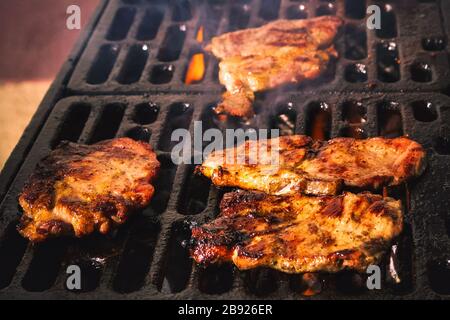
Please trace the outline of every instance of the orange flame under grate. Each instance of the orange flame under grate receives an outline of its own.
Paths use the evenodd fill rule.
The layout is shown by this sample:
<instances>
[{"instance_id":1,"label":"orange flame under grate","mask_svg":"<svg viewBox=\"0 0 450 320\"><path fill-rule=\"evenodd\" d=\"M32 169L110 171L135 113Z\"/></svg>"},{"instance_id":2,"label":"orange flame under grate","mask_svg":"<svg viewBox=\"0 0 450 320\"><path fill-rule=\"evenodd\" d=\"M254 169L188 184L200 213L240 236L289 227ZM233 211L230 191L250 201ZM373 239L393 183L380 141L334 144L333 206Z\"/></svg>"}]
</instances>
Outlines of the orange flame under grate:
<instances>
[{"instance_id":1,"label":"orange flame under grate","mask_svg":"<svg viewBox=\"0 0 450 320\"><path fill-rule=\"evenodd\" d=\"M203 53L197 53L192 56L190 61L188 67L185 78L185 84L199 83L203 79L205 71L205 57ZM196 36L196 40L201 43L204 39L204 29L201 25Z\"/></svg>"}]
</instances>

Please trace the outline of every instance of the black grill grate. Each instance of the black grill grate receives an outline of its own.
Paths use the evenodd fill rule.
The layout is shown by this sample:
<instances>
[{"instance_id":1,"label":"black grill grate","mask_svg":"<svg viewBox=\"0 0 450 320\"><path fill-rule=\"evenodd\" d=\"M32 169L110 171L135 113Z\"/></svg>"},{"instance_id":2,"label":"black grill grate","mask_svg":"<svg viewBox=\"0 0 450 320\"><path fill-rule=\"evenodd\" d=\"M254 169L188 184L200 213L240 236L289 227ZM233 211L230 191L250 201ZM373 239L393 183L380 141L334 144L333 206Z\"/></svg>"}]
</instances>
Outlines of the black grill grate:
<instances>
[{"instance_id":1,"label":"black grill grate","mask_svg":"<svg viewBox=\"0 0 450 320\"><path fill-rule=\"evenodd\" d=\"M319 79L309 84L287 87L286 91L339 91L343 90L364 91L425 91L440 90L450 85L449 62L445 51L446 39L440 16L439 3L432 1L396 1L388 2L367 0L327 1L254 0L230 1L192 1L180 0L171 2L143 1L112 1L107 8L82 57L68 86L75 93L105 93L114 92L129 93L152 92L220 92L222 88L217 79L218 69L217 59L209 55L205 56L206 70L203 80L189 85L184 84L186 70L192 55L203 51L195 37L201 25L205 28L205 42L216 34L248 27L258 26L278 18L308 18L332 13L345 19L345 26L336 44L340 57L335 66ZM364 18L365 7L371 4L378 4L382 10L382 30L368 30Z\"/></svg>"},{"instance_id":2,"label":"black grill grate","mask_svg":"<svg viewBox=\"0 0 450 320\"><path fill-rule=\"evenodd\" d=\"M114 298L297 299L308 298L303 291L309 287L322 289L310 299L448 299L450 295L450 217L448 212L450 139L450 78L448 36L450 32L450 1L374 1L370 0L322 1L267 0L201 1L116 0L108 2L88 40L80 59L67 67L60 87L41 109L52 110L45 123L34 124L42 128L36 138L28 134L19 146L25 160L16 174L6 172L8 177L16 176L0 205L0 298L70 298L75 299ZM406 187L390 188L389 195L402 200L407 208L405 230L382 264L383 278L381 291L364 289L364 276L349 272L332 275L321 274L308 278L265 269L240 272L230 265L212 266L204 269L193 264L183 243L189 241L191 223L202 223L218 215L217 205L225 191L216 189L207 180L193 174L193 165L174 165L170 159L171 131L184 127L192 132L195 120L202 120L203 130L210 128L280 128L282 134L314 134L315 121L325 121L323 137L351 136L362 137L408 135L424 145L429 155L429 165L424 175ZM19 192L38 161L62 140L90 143L119 136L125 136L149 142L156 150L163 167L156 184L157 192L150 206L109 237L94 235L85 239L58 239L32 247L14 230L20 211L17 201ZM199 26L205 26L205 39L223 32L259 25L276 18L307 18L321 14L336 14L344 18L346 23L336 45L341 56L330 73L307 85L289 86L259 94L255 103L256 117L246 124L232 118L219 120L212 111L222 89L217 80L217 61L209 55L204 80L197 84L185 85L183 79L190 57L203 49L195 39ZM378 4L384 9L382 31L369 31L364 28L364 10L368 4ZM65 290L66 266L77 263L82 269L82 293ZM403 282L397 284L389 270L392 264ZM67 96L53 106L58 97Z\"/></svg>"},{"instance_id":3,"label":"black grill grate","mask_svg":"<svg viewBox=\"0 0 450 320\"><path fill-rule=\"evenodd\" d=\"M207 298L211 299L252 298L274 298L291 299L306 298L301 294L305 285L300 276L288 275L267 269L239 272L230 265L212 266L205 269L194 265L182 243L189 240L189 224L201 223L218 215L217 204L224 191L211 186L207 180L192 174L193 165L174 166L170 159L170 132L175 128L186 128L193 132L194 121L208 118L203 129L214 127L223 130L228 127L285 128L284 133L308 133L308 124L317 105L327 106L330 114L330 137L340 136L345 128L361 126L367 136L376 136L383 132L392 136L405 133L428 148L429 167L423 176L409 186L411 208L407 210L405 231L397 243L396 254L391 256L402 282L397 285L389 274L389 256L383 263L383 289L371 291L363 287L365 280L361 275L345 272L334 275L319 275L322 291L311 299L334 298L396 299L401 298L448 298L449 257L448 192L449 174L447 170L450 151L450 145L439 142L449 138L445 125L450 115L450 99L440 94L354 94L350 97L343 93L339 95L308 96L296 95L273 98L269 95L259 98L258 103L266 105L250 123L243 124L231 118L232 124L220 121L211 115L211 108L218 97L214 95L104 96L93 97L75 96L61 100L55 107L30 152L0 208L0 296L7 298L21 297L30 298ZM158 156L164 166L156 185L158 192L150 205L111 237L93 236L81 240L67 239L54 240L32 247L15 232L18 214L17 195L39 159L45 155L62 139L89 143L116 136L127 136L146 141L157 147ZM83 291L75 293L65 289L66 267L71 264L80 265L84 274ZM389 189L390 195L407 201L404 188ZM383 131L393 114L400 122L389 131ZM431 111L423 112L421 105L431 104ZM77 118L76 127L66 125ZM368 121L358 124L359 115ZM285 129L290 120L295 128Z\"/></svg>"}]
</instances>

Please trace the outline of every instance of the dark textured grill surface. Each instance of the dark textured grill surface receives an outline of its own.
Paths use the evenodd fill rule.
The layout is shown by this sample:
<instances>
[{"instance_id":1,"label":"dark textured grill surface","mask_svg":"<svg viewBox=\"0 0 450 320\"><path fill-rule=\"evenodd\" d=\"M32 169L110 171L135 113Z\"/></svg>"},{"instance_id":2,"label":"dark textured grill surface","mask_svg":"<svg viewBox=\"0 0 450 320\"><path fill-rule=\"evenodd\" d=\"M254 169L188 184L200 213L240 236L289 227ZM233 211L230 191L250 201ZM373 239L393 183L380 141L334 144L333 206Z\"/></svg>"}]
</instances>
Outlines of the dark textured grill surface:
<instances>
[{"instance_id":1,"label":"dark textured grill surface","mask_svg":"<svg viewBox=\"0 0 450 320\"><path fill-rule=\"evenodd\" d=\"M109 2L90 38L63 93L66 97L54 105L36 140L21 141L31 147L0 206L0 298L51 298L64 299L120 298L291 299L405 299L450 299L450 216L449 212L450 106L448 74L449 52L446 39L450 31L450 1L398 1L392 4L396 22L396 30L367 31L367 49L346 51L361 35L345 38L345 34L363 26L361 10L346 11L346 6L359 1L332 1L337 14L346 18L344 32L337 44L340 55L334 75L300 88L289 87L258 94L255 104L257 115L247 124L235 119L219 121L211 109L220 98L221 87L216 80L216 62L209 56L205 79L200 84L184 85L183 78L190 53L201 49L194 40L197 27L205 25L206 37L232 29L254 26L279 17L310 17L330 11L327 1L212 1L222 14L216 29L208 34L208 24L204 24L205 1L190 1L190 11L183 0L166 6L164 1L124 0ZM352 136L366 137L407 135L423 144L428 153L428 167L423 176L405 187L389 188L389 195L402 200L405 206L405 230L381 265L383 274L382 290L366 290L364 276L351 272L318 275L322 291L310 298L302 294L305 288L300 275L289 275L266 269L241 272L228 264L204 268L194 265L183 243L189 242L189 225L206 222L218 214L217 205L225 191L211 186L208 180L193 174L194 165L173 165L170 156L172 131L179 128L194 130L194 121L201 120L203 129L250 128L281 129L282 134L310 134L318 113L325 113L328 123L325 137ZM34 246L19 236L15 228L20 212L17 196L38 161L64 140L90 143L121 136L147 141L154 147L162 164L162 171L156 182L157 192L149 207L136 215L113 235L106 237L95 235L82 239L58 239ZM388 42L394 42L398 50L400 78L393 83L390 72L379 78L377 52ZM67 265L78 264L82 270L82 292L72 292L65 288ZM346 81L346 70L359 63L367 66L367 80L362 82ZM417 61L430 63L432 75L429 82L414 81L411 70L420 71L414 76L416 80L428 79L427 73L416 69ZM174 70L168 83L155 84L154 70ZM177 58L173 48L164 48L165 44L180 45L179 25L186 25L185 41ZM396 283L389 269L393 264L402 282ZM102 62L97 66L96 56L101 50ZM174 38L165 42L168 31ZM273 4L278 2L280 10L273 10ZM297 9L304 4L306 13ZM141 50L144 43L149 51ZM121 22L113 25L114 18ZM375 2L384 6L387 2Z\"/></svg>"}]
</instances>

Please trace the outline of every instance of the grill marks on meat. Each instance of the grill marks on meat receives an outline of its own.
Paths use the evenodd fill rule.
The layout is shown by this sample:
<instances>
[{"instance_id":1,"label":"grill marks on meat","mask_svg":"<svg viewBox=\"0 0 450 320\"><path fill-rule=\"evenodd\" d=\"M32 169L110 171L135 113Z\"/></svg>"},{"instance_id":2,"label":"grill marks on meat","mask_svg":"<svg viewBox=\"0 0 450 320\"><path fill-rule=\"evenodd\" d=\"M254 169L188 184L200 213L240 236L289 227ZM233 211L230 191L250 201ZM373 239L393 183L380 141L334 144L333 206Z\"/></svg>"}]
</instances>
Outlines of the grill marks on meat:
<instances>
[{"instance_id":1,"label":"grill marks on meat","mask_svg":"<svg viewBox=\"0 0 450 320\"><path fill-rule=\"evenodd\" d=\"M60 235L73 235L77 237L82 237L96 231L106 234L115 226L122 224L126 221L131 211L145 207L149 203L155 189L150 183L155 176L160 166L155 154L148 144L127 138L120 138L106 141L91 145L84 145L68 142L64 142L48 156L39 163L23 190L19 198L19 202L24 211L18 231L25 237L36 242Z\"/></svg>"},{"instance_id":2,"label":"grill marks on meat","mask_svg":"<svg viewBox=\"0 0 450 320\"><path fill-rule=\"evenodd\" d=\"M207 158L198 170L206 176L210 178L215 185L220 186L238 187L243 189L256 190L275 195L303 193L313 195L336 195L343 186L366 188L378 188L384 185L398 185L410 178L421 174L425 166L425 152L421 145L405 137L389 139L379 137L362 140L350 138L338 138L323 142L314 142L310 137L299 135L281 137L267 140L249 141L237 147L213 152Z\"/></svg>"},{"instance_id":3,"label":"grill marks on meat","mask_svg":"<svg viewBox=\"0 0 450 320\"><path fill-rule=\"evenodd\" d=\"M223 96L223 101L217 106L216 111L220 113L226 113L239 117L250 118L253 114L252 104L254 100L254 92L273 88L288 83L299 83L305 80L316 78L323 73L332 57L337 57L337 53L332 44L339 27L342 23L341 19L333 16L326 16L307 20L278 20L267 24L261 27L242 30L224 34L213 38L207 49L220 59L219 69L219 80L225 86L227 91Z\"/></svg>"},{"instance_id":4,"label":"grill marks on meat","mask_svg":"<svg viewBox=\"0 0 450 320\"><path fill-rule=\"evenodd\" d=\"M294 273L322 271L335 272L348 268L364 272L368 266L379 262L385 249L402 230L402 213L400 201L367 193L356 194L348 193L334 197L311 197L299 195L281 197L240 190L225 194L220 206L221 212L217 219L193 229L192 234L195 244L191 253L196 262L204 264L231 261L240 269L249 269L264 266L273 268L284 272Z\"/></svg>"}]
</instances>

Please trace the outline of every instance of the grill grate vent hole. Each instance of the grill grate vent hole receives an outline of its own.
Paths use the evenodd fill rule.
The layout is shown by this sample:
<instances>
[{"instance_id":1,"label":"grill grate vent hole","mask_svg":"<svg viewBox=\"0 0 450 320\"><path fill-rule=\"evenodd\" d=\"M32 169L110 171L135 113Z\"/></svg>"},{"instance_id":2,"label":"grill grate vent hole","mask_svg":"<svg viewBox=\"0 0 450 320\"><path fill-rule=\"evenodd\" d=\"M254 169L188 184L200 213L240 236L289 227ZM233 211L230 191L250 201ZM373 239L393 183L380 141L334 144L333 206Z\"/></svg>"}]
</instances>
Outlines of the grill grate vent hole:
<instances>
[{"instance_id":1,"label":"grill grate vent hole","mask_svg":"<svg viewBox=\"0 0 450 320\"><path fill-rule=\"evenodd\" d=\"M123 7L118 9L111 25L108 31L106 38L109 40L115 41L124 39L127 35L130 28L134 20L136 12L136 8L127 7Z\"/></svg>"},{"instance_id":2,"label":"grill grate vent hole","mask_svg":"<svg viewBox=\"0 0 450 320\"><path fill-rule=\"evenodd\" d=\"M398 51L396 43L392 42L387 42L385 43L381 43L377 45L376 53L377 57L377 67L378 79L381 81L390 83L400 81L400 69L398 55Z\"/></svg>"},{"instance_id":3,"label":"grill grate vent hole","mask_svg":"<svg viewBox=\"0 0 450 320\"><path fill-rule=\"evenodd\" d=\"M377 105L378 131L379 135L388 138L393 138L398 137L403 135L403 131L402 118L399 105L398 103L391 101L383 101Z\"/></svg>"},{"instance_id":4,"label":"grill grate vent hole","mask_svg":"<svg viewBox=\"0 0 450 320\"><path fill-rule=\"evenodd\" d=\"M65 251L65 247L64 242L60 239L58 240L49 242L38 245L34 250L33 254L33 258L29 267L22 281L22 286L28 291L36 291L38 292L47 290L53 285L57 277L63 258Z\"/></svg>"},{"instance_id":5,"label":"grill grate vent hole","mask_svg":"<svg viewBox=\"0 0 450 320\"><path fill-rule=\"evenodd\" d=\"M164 13L162 9L155 7L154 6L151 10L147 10L138 28L136 36L137 40L151 40L155 38L157 34L162 21L164 16Z\"/></svg>"},{"instance_id":6,"label":"grill grate vent hole","mask_svg":"<svg viewBox=\"0 0 450 320\"><path fill-rule=\"evenodd\" d=\"M345 58L352 60L359 60L363 59L367 57L367 39L366 32L352 25L347 25L345 28Z\"/></svg>"},{"instance_id":7,"label":"grill grate vent hole","mask_svg":"<svg viewBox=\"0 0 450 320\"><path fill-rule=\"evenodd\" d=\"M259 297L266 296L274 292L278 289L278 285L279 281L278 272L272 269L265 268L256 269L245 272L245 285L249 292Z\"/></svg>"},{"instance_id":8,"label":"grill grate vent hole","mask_svg":"<svg viewBox=\"0 0 450 320\"><path fill-rule=\"evenodd\" d=\"M118 76L117 81L122 84L129 84L137 82L140 78L148 58L149 54L147 45L133 45L129 50L125 59L125 61Z\"/></svg>"},{"instance_id":9,"label":"grill grate vent hole","mask_svg":"<svg viewBox=\"0 0 450 320\"><path fill-rule=\"evenodd\" d=\"M437 36L439 37L430 37L422 39L422 46L424 50L431 51L440 51L445 49L447 45L447 42L445 37L441 37Z\"/></svg>"},{"instance_id":10,"label":"grill grate vent hole","mask_svg":"<svg viewBox=\"0 0 450 320\"><path fill-rule=\"evenodd\" d=\"M434 149L438 154L443 155L450 155L450 139L447 137L437 137L434 141Z\"/></svg>"},{"instance_id":11,"label":"grill grate vent hole","mask_svg":"<svg viewBox=\"0 0 450 320\"><path fill-rule=\"evenodd\" d=\"M233 267L229 264L224 264L220 265L213 265L209 266L201 271L199 277L199 288L201 292L208 294L222 294L228 292L232 288L233 282Z\"/></svg>"},{"instance_id":12,"label":"grill grate vent hole","mask_svg":"<svg viewBox=\"0 0 450 320\"><path fill-rule=\"evenodd\" d=\"M293 135L295 132L296 126L295 128L296 123L297 113L292 103L287 103L286 105L280 106L277 109L279 110L271 120L271 129L279 129L279 136L288 135Z\"/></svg>"},{"instance_id":13,"label":"grill grate vent hole","mask_svg":"<svg viewBox=\"0 0 450 320\"><path fill-rule=\"evenodd\" d=\"M330 2L329 2L325 4L321 4L317 9L316 12L316 16L322 16L331 15L335 15L336 13L336 8L334 4Z\"/></svg>"},{"instance_id":14,"label":"grill grate vent hole","mask_svg":"<svg viewBox=\"0 0 450 320\"><path fill-rule=\"evenodd\" d=\"M228 30L229 32L234 31L241 29L246 28L249 22L250 16L250 9L249 5L243 4L245 5L239 6L236 5L231 7L229 15L229 19Z\"/></svg>"},{"instance_id":15,"label":"grill grate vent hole","mask_svg":"<svg viewBox=\"0 0 450 320\"><path fill-rule=\"evenodd\" d=\"M175 224L172 231L167 254L165 266L163 270L164 273L162 281L159 287L159 290L164 293L175 293L180 292L186 288L192 269L192 260L190 257L187 246L191 237L191 233L189 229L181 224Z\"/></svg>"},{"instance_id":16,"label":"grill grate vent hole","mask_svg":"<svg viewBox=\"0 0 450 320\"><path fill-rule=\"evenodd\" d=\"M138 126L131 129L126 132L125 136L137 141L148 142L149 142L151 135L151 130L147 128L139 126Z\"/></svg>"},{"instance_id":17,"label":"grill grate vent hole","mask_svg":"<svg viewBox=\"0 0 450 320\"><path fill-rule=\"evenodd\" d=\"M147 102L149 103L142 103L135 106L133 121L138 124L144 125L153 123L157 118L160 109L158 105L152 102Z\"/></svg>"},{"instance_id":18,"label":"grill grate vent hole","mask_svg":"<svg viewBox=\"0 0 450 320\"><path fill-rule=\"evenodd\" d=\"M124 113L125 105L114 103L116 104L109 104L104 106L102 112L101 117L96 125L93 133L89 140L89 144L92 144L101 141L114 138L122 120Z\"/></svg>"},{"instance_id":19,"label":"grill grate vent hole","mask_svg":"<svg viewBox=\"0 0 450 320\"><path fill-rule=\"evenodd\" d=\"M280 7L280 0L261 0L261 2L259 12L259 16L265 20L274 20L278 18L278 15Z\"/></svg>"},{"instance_id":20,"label":"grill grate vent hole","mask_svg":"<svg viewBox=\"0 0 450 320\"><path fill-rule=\"evenodd\" d=\"M196 166L191 166L185 178L181 194L179 200L177 208L178 212L184 215L193 215L201 213L206 207L209 193L210 185L210 180L205 177L194 172Z\"/></svg>"},{"instance_id":21,"label":"grill grate vent hole","mask_svg":"<svg viewBox=\"0 0 450 320\"><path fill-rule=\"evenodd\" d=\"M103 45L100 49L87 75L86 81L90 84L99 84L103 83L107 80L116 61L119 50L119 46L109 45Z\"/></svg>"},{"instance_id":22,"label":"grill grate vent hole","mask_svg":"<svg viewBox=\"0 0 450 320\"><path fill-rule=\"evenodd\" d=\"M182 22L190 20L192 18L191 7L189 0L178 0L173 2L173 11L172 20L178 22Z\"/></svg>"},{"instance_id":23,"label":"grill grate vent hole","mask_svg":"<svg viewBox=\"0 0 450 320\"><path fill-rule=\"evenodd\" d=\"M345 3L345 13L347 17L354 19L362 19L365 17L366 11L366 1L364 0L346 0Z\"/></svg>"},{"instance_id":24,"label":"grill grate vent hole","mask_svg":"<svg viewBox=\"0 0 450 320\"><path fill-rule=\"evenodd\" d=\"M385 39L394 38L398 35L397 34L396 17L392 7L390 4L386 4L382 7L381 14L381 27L380 29L376 29L376 33L377 37Z\"/></svg>"},{"instance_id":25,"label":"grill grate vent hole","mask_svg":"<svg viewBox=\"0 0 450 320\"><path fill-rule=\"evenodd\" d=\"M80 103L76 103L71 105L68 113L62 125L59 130L57 137L53 140L51 145L52 149L56 147L60 142L65 141L77 142L82 132L91 111L91 106L87 104Z\"/></svg>"},{"instance_id":26,"label":"grill grate vent hole","mask_svg":"<svg viewBox=\"0 0 450 320\"><path fill-rule=\"evenodd\" d=\"M162 156L162 155L157 157L161 165L159 173L154 183L155 190L159 190L153 195L150 206L158 214L163 213L167 206L168 201L172 190L173 181L175 176L176 170L176 166L168 156Z\"/></svg>"},{"instance_id":27,"label":"grill grate vent hole","mask_svg":"<svg viewBox=\"0 0 450 320\"><path fill-rule=\"evenodd\" d=\"M442 258L429 261L427 269L428 278L432 289L439 294L450 294L450 257L440 257Z\"/></svg>"},{"instance_id":28,"label":"grill grate vent hole","mask_svg":"<svg viewBox=\"0 0 450 320\"><path fill-rule=\"evenodd\" d=\"M16 229L17 221L15 221L8 226L0 243L0 290L6 287L9 285L24 254L28 243L28 241L19 234Z\"/></svg>"},{"instance_id":29,"label":"grill grate vent hole","mask_svg":"<svg viewBox=\"0 0 450 320\"><path fill-rule=\"evenodd\" d=\"M416 82L428 82L432 81L432 70L431 66L427 63L423 62L415 62L410 68L411 76L412 80Z\"/></svg>"},{"instance_id":30,"label":"grill grate vent hole","mask_svg":"<svg viewBox=\"0 0 450 320\"><path fill-rule=\"evenodd\" d=\"M157 65L153 67L151 73L150 78L150 82L154 84L162 84L169 83L172 79L175 67L173 65L169 64L168 65L162 64L164 65Z\"/></svg>"},{"instance_id":31,"label":"grill grate vent hole","mask_svg":"<svg viewBox=\"0 0 450 320\"><path fill-rule=\"evenodd\" d=\"M352 64L347 66L345 70L345 78L348 82L355 83L359 83L366 82L368 78L366 65L358 63L359 64Z\"/></svg>"},{"instance_id":32,"label":"grill grate vent hole","mask_svg":"<svg viewBox=\"0 0 450 320\"><path fill-rule=\"evenodd\" d=\"M169 27L166 34L158 53L158 58L160 61L167 62L177 60L182 50L184 43L186 35L186 31L187 29L185 25L176 25Z\"/></svg>"},{"instance_id":33,"label":"grill grate vent hole","mask_svg":"<svg viewBox=\"0 0 450 320\"><path fill-rule=\"evenodd\" d=\"M435 105L433 103L425 101L414 101L416 102L412 102L411 106L413 110L414 118L419 121L424 122L431 122L437 119L437 113Z\"/></svg>"},{"instance_id":34,"label":"grill grate vent hole","mask_svg":"<svg viewBox=\"0 0 450 320\"><path fill-rule=\"evenodd\" d=\"M132 232L127 242L125 249L118 267L117 273L113 281L113 289L118 292L127 293L139 290L144 285L146 276L149 270L152 261L158 234L160 229L155 222L149 220L142 216L136 216L137 220L133 222Z\"/></svg>"},{"instance_id":35,"label":"grill grate vent hole","mask_svg":"<svg viewBox=\"0 0 450 320\"><path fill-rule=\"evenodd\" d=\"M307 108L306 129L306 134L310 136L315 140L326 140L330 139L331 131L331 126L332 118L331 109L327 103L323 102L314 102L309 104Z\"/></svg>"},{"instance_id":36,"label":"grill grate vent hole","mask_svg":"<svg viewBox=\"0 0 450 320\"><path fill-rule=\"evenodd\" d=\"M306 19L308 15L307 13L307 9L306 5L302 4L298 5L295 5L291 6L286 9L286 17L289 19Z\"/></svg>"},{"instance_id":37,"label":"grill grate vent hole","mask_svg":"<svg viewBox=\"0 0 450 320\"><path fill-rule=\"evenodd\" d=\"M193 112L193 108L189 104L185 103L176 103L171 105L165 122L165 126L162 133L158 147L158 149L162 151L171 152L173 147L179 143L176 141L171 141L171 136L173 131L177 129L188 129L190 124Z\"/></svg>"}]
</instances>

